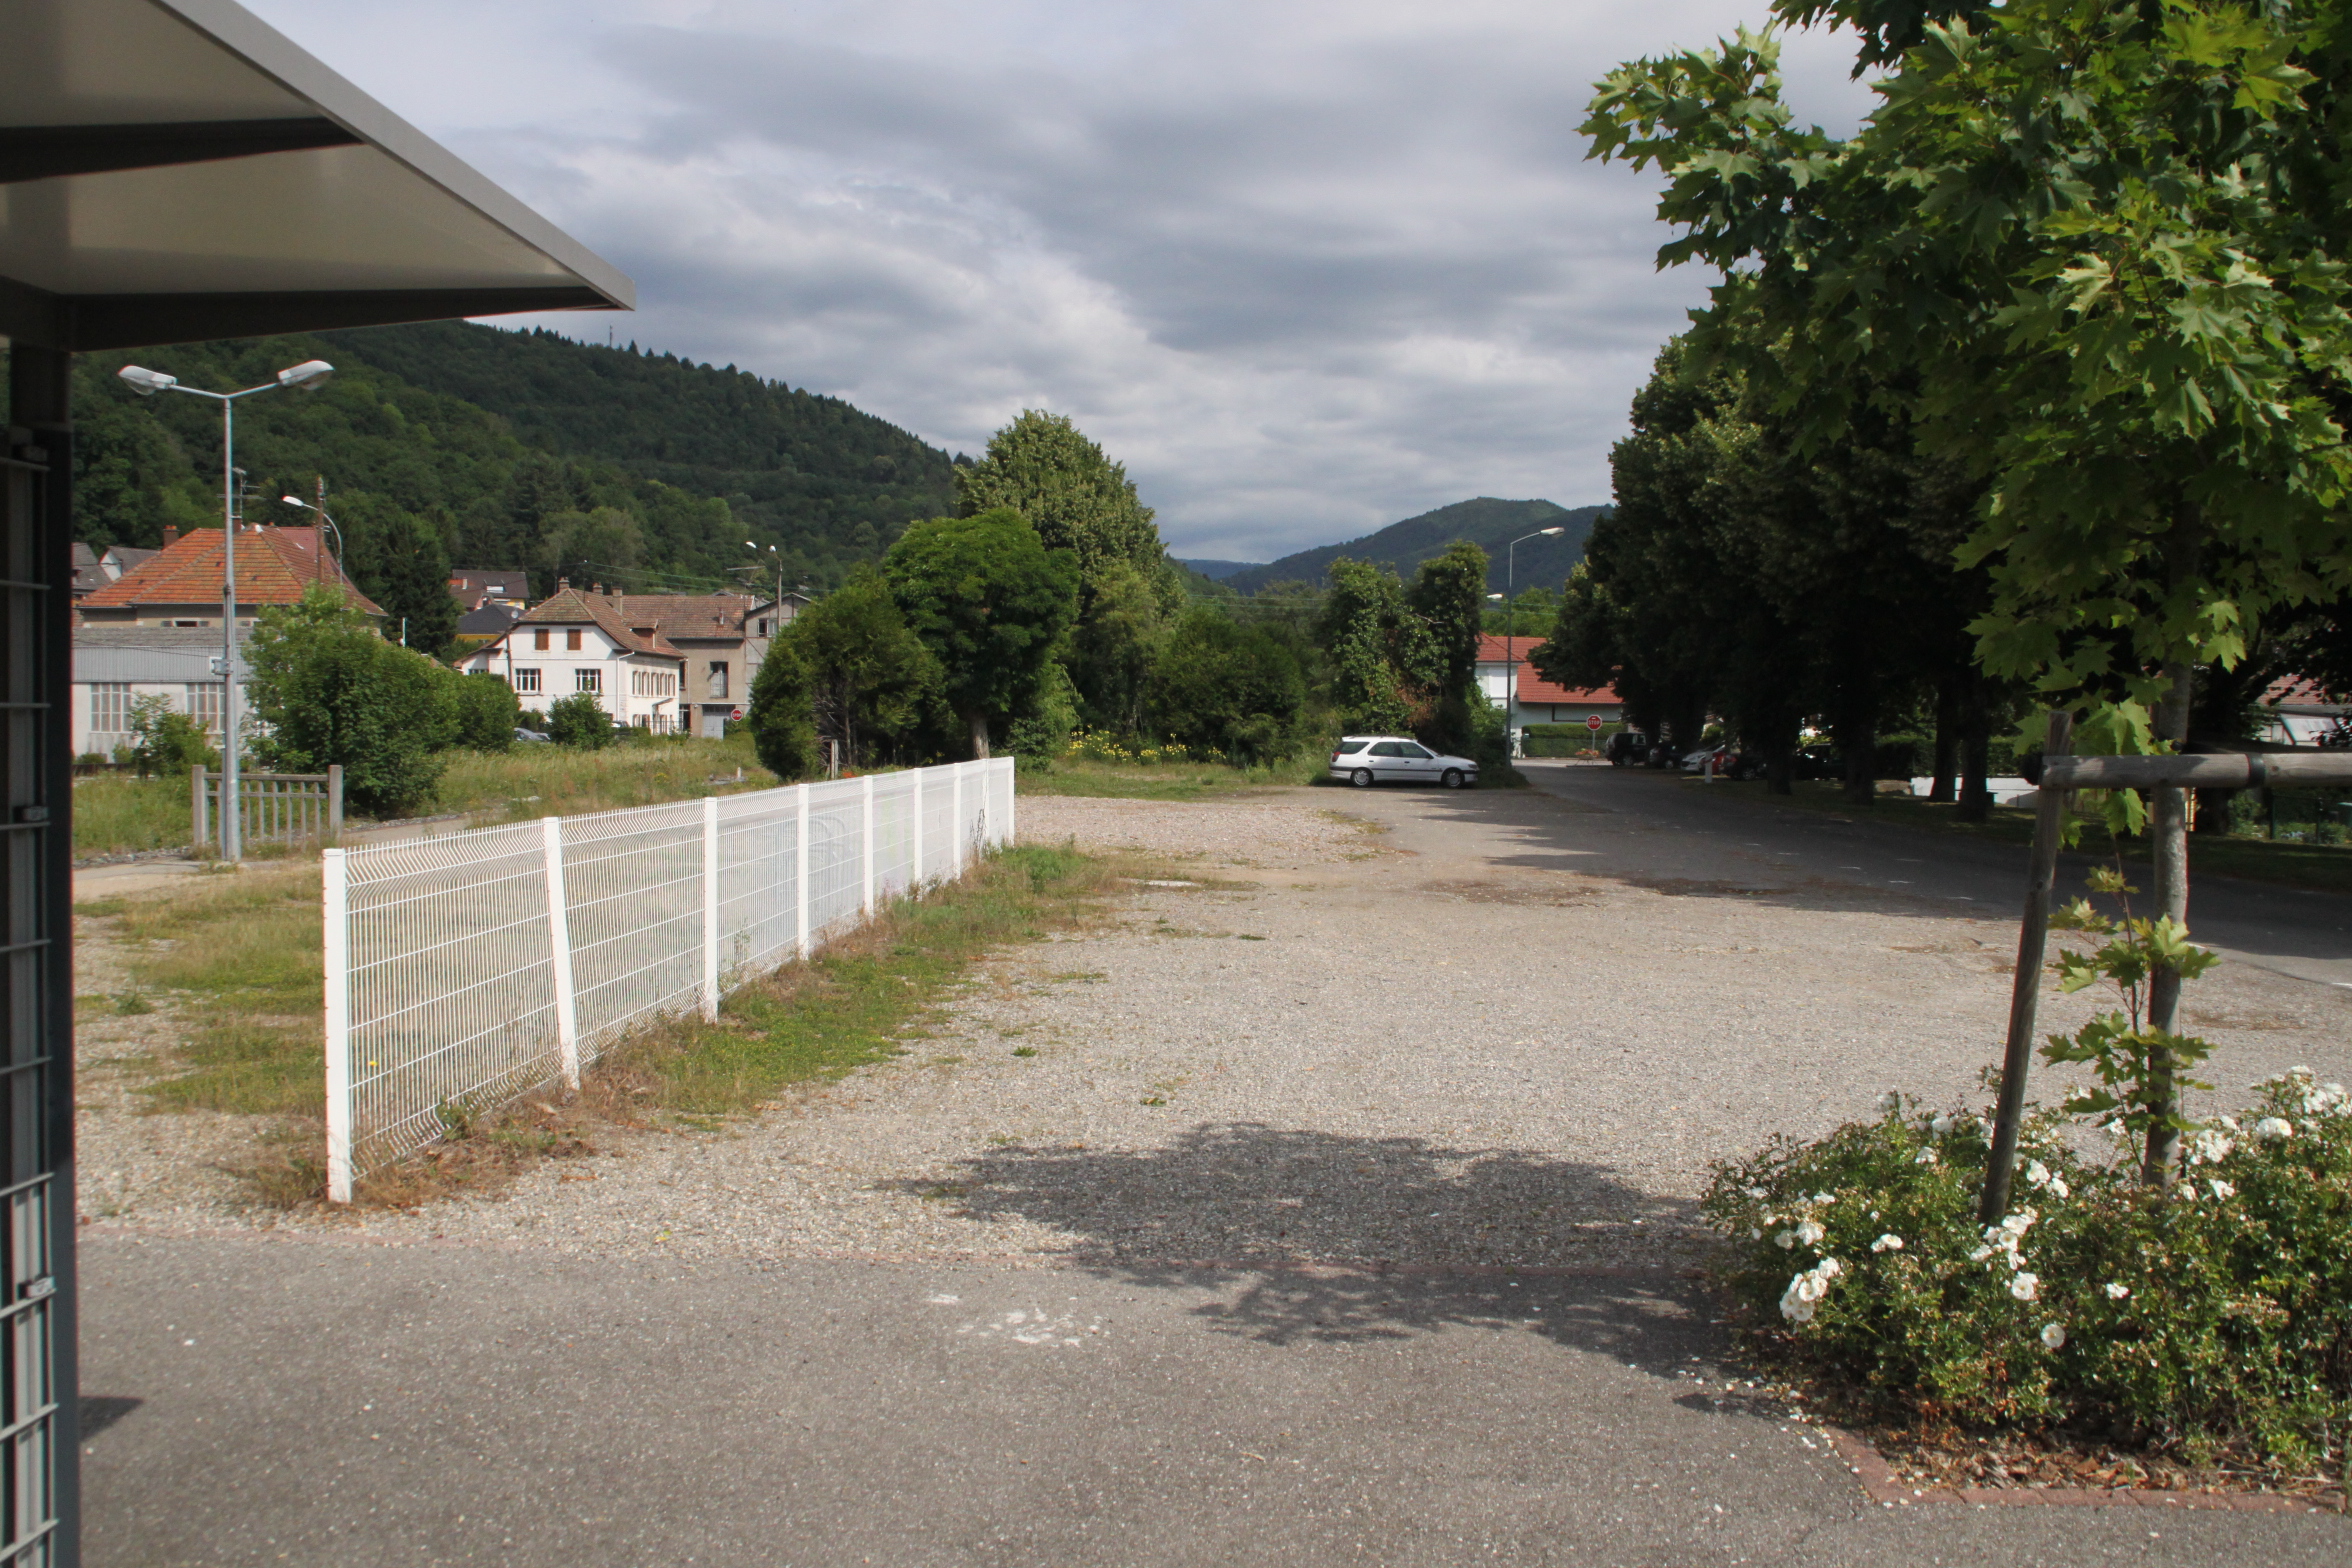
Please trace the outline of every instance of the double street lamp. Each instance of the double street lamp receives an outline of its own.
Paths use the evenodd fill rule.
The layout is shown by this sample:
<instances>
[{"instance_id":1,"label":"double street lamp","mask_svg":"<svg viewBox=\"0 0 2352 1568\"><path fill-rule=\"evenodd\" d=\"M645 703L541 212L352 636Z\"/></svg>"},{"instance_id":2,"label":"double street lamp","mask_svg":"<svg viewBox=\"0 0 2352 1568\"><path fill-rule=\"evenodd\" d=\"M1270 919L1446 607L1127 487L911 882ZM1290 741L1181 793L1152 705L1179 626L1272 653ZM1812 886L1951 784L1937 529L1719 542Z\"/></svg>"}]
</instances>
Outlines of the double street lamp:
<instances>
[{"instance_id":1,"label":"double street lamp","mask_svg":"<svg viewBox=\"0 0 2352 1568\"><path fill-rule=\"evenodd\" d=\"M1518 748L1518 731L1512 722L1516 707L1515 578L1515 545L1537 537L1557 536L1564 532L1564 526L1554 526L1535 531L1510 541L1506 553L1506 593L1503 597L1505 630L1504 635L1507 668L1505 702L1507 748L1515 755Z\"/></svg>"},{"instance_id":2,"label":"double street lamp","mask_svg":"<svg viewBox=\"0 0 2352 1568\"><path fill-rule=\"evenodd\" d=\"M344 544L339 528L323 506L325 482L322 475L318 482L318 500L315 504L290 494L281 497L282 504L316 513L324 530L334 535L334 558L339 576L347 576L344 559Z\"/></svg>"},{"instance_id":3,"label":"double street lamp","mask_svg":"<svg viewBox=\"0 0 2352 1568\"><path fill-rule=\"evenodd\" d=\"M225 394L184 386L176 377L134 365L125 365L117 374L135 392L144 397L171 390L216 400L222 410L224 528L222 756L223 768L219 817L221 855L232 864L241 859L241 815L237 699L237 602L235 564L237 501L233 414L237 400L280 387L296 387L315 392L334 368L324 360L312 360L281 370L274 381Z\"/></svg>"}]
</instances>

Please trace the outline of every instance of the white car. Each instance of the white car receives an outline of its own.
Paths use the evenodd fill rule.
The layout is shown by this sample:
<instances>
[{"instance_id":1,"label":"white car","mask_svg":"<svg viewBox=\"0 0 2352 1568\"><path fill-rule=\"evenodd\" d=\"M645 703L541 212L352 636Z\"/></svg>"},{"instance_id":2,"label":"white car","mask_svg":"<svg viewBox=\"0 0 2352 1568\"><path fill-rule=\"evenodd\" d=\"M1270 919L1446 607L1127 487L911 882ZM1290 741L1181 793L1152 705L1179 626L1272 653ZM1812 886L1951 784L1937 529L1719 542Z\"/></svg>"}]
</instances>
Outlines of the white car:
<instances>
[{"instance_id":1,"label":"white car","mask_svg":"<svg viewBox=\"0 0 2352 1568\"><path fill-rule=\"evenodd\" d=\"M1349 736L1339 739L1330 759L1330 775L1364 788L1378 782L1414 782L1441 783L1447 788L1458 789L1476 785L1479 765L1466 758L1436 753L1408 736Z\"/></svg>"}]
</instances>

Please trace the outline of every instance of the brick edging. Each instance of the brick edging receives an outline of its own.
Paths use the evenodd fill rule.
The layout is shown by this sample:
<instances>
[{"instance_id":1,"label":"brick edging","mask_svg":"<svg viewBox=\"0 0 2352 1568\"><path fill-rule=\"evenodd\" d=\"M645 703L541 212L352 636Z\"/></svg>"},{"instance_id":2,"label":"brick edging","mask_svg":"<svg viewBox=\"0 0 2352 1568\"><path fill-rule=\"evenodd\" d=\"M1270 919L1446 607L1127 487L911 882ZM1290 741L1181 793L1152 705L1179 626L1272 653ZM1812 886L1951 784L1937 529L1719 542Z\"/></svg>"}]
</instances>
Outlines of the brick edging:
<instances>
[{"instance_id":1,"label":"brick edging","mask_svg":"<svg viewBox=\"0 0 2352 1568\"><path fill-rule=\"evenodd\" d=\"M2094 1489L2034 1487L1915 1487L1904 1481L1870 1442L1850 1430L1824 1424L1819 1429L1858 1481L1866 1497L1886 1508L1932 1503L1984 1506L2044 1506L2169 1508L2274 1513L2331 1513L2341 1511L2306 1499L2270 1493L2193 1492L2132 1488Z\"/></svg>"}]
</instances>

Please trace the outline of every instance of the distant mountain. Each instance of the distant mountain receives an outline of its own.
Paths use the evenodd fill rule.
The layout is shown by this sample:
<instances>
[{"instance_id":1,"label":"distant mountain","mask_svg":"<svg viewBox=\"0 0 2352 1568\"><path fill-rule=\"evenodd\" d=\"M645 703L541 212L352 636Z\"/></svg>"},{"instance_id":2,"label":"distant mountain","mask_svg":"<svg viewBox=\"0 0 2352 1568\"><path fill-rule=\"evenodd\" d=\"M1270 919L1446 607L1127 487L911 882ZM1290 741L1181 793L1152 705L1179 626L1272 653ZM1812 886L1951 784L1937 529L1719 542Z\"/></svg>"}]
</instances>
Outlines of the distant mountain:
<instances>
[{"instance_id":1,"label":"distant mountain","mask_svg":"<svg viewBox=\"0 0 2352 1568\"><path fill-rule=\"evenodd\" d=\"M1519 590L1538 585L1557 590L1580 559L1593 522L1608 508L1594 505L1570 510L1541 499L1514 501L1482 497L1446 506L1394 524L1356 540L1294 553L1268 564L1241 568L1220 579L1229 587L1248 595L1273 582L1299 580L1322 585L1331 562L1340 557L1375 562L1408 577L1420 562L1439 554L1456 539L1467 539L1484 547L1490 556L1489 591L1503 591L1506 577L1505 549L1510 540L1554 525L1564 528L1560 536L1529 539L1517 547L1515 583Z\"/></svg>"},{"instance_id":2,"label":"distant mountain","mask_svg":"<svg viewBox=\"0 0 2352 1568\"><path fill-rule=\"evenodd\" d=\"M1177 563L1214 581L1222 581L1240 572L1255 569L1259 563L1206 559L1193 559L1177 558Z\"/></svg>"}]
</instances>

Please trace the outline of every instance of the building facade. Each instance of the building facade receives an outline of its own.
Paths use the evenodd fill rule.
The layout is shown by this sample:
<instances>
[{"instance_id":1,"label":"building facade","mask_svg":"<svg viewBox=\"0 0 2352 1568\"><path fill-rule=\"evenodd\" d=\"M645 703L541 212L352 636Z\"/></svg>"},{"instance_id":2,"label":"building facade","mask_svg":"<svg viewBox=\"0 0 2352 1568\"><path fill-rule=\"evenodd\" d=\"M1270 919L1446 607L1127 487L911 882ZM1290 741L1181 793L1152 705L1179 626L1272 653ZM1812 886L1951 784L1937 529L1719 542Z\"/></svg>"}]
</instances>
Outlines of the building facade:
<instances>
[{"instance_id":1,"label":"building facade","mask_svg":"<svg viewBox=\"0 0 2352 1568\"><path fill-rule=\"evenodd\" d=\"M526 714L542 719L555 701L581 693L592 695L614 722L663 734L692 732L696 705L689 691L689 656L663 637L657 620L631 607L628 598L575 590L564 580L553 597L525 612L504 634L462 659L458 668L468 673L494 675L508 681Z\"/></svg>"},{"instance_id":2,"label":"building facade","mask_svg":"<svg viewBox=\"0 0 2352 1568\"><path fill-rule=\"evenodd\" d=\"M1545 638L1481 635L1475 679L1481 692L1495 705L1505 707L1516 753L1519 735L1528 724L1582 723L1596 715L1608 726L1622 721L1624 703L1612 687L1573 690L1544 679L1529 660Z\"/></svg>"}]
</instances>

